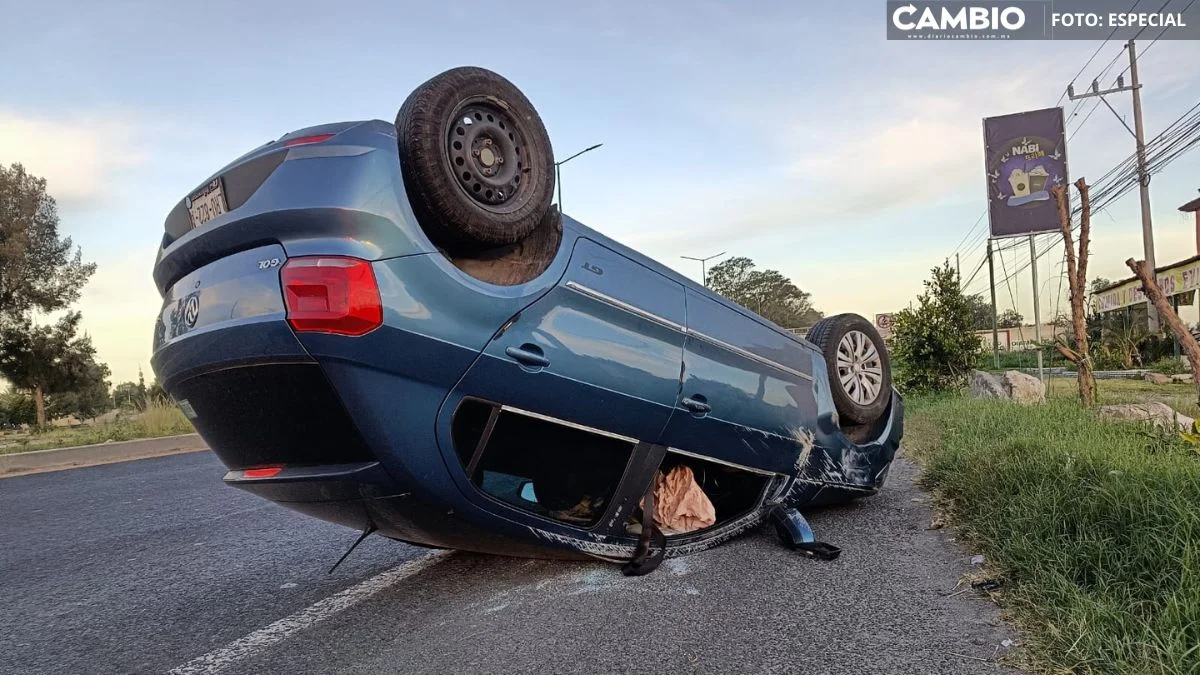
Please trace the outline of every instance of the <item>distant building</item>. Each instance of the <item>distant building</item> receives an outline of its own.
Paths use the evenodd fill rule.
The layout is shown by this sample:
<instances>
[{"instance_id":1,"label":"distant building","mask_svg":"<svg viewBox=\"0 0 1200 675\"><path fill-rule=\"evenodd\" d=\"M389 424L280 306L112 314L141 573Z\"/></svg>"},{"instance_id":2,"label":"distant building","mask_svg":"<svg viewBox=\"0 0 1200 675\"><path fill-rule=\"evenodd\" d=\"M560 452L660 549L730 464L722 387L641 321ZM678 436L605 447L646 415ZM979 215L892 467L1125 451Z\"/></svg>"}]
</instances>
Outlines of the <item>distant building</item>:
<instances>
[{"instance_id":1,"label":"distant building","mask_svg":"<svg viewBox=\"0 0 1200 675\"><path fill-rule=\"evenodd\" d=\"M1001 351L1023 351L1035 349L1037 345L1035 325L1030 324L1025 326L1009 328L1001 328L997 329L998 346ZM1053 343L1059 335L1068 335L1071 327L1044 323L1041 328L1041 343ZM973 331L979 338L986 350L991 350L993 345L993 332L989 330Z\"/></svg>"}]
</instances>

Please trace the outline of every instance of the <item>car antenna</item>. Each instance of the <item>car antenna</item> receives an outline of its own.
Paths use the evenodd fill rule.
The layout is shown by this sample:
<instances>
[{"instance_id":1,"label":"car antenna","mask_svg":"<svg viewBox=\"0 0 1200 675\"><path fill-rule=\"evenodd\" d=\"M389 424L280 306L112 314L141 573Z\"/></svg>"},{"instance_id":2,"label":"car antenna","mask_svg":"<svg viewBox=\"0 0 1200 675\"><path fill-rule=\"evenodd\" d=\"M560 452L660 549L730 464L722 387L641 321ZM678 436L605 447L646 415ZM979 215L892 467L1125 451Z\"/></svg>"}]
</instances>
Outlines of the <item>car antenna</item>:
<instances>
[{"instance_id":1,"label":"car antenna","mask_svg":"<svg viewBox=\"0 0 1200 675\"><path fill-rule=\"evenodd\" d=\"M332 574L336 569L370 534L374 533L377 529L373 523L369 522L360 535L350 547L329 570L326 574Z\"/></svg>"}]
</instances>

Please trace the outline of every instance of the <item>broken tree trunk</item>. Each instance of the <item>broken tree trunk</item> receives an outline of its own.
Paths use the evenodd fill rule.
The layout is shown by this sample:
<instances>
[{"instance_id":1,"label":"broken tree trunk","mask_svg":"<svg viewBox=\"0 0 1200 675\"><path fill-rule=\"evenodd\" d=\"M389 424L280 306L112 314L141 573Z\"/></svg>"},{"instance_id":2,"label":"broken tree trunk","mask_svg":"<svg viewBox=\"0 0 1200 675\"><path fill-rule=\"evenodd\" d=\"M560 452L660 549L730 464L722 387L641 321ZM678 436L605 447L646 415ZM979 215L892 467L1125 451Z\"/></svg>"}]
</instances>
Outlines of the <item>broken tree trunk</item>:
<instances>
[{"instance_id":1,"label":"broken tree trunk","mask_svg":"<svg viewBox=\"0 0 1200 675\"><path fill-rule=\"evenodd\" d=\"M1200 406L1200 345L1174 310L1166 297L1157 284L1155 277L1155 270L1149 269L1144 260L1138 261L1130 258L1125 262L1141 281L1143 291L1179 342L1190 363L1193 379L1197 388L1197 401Z\"/></svg>"},{"instance_id":2,"label":"broken tree trunk","mask_svg":"<svg viewBox=\"0 0 1200 675\"><path fill-rule=\"evenodd\" d=\"M1078 257L1075 252L1067 198L1067 188L1064 184L1053 187L1052 192L1058 208L1060 224L1066 253L1072 323L1076 346L1074 350L1056 339L1055 348L1075 366L1081 401L1087 407L1094 407L1096 400L1096 385L1086 330L1086 311L1085 307L1086 277L1090 231L1090 202L1087 183L1081 177L1075 184L1081 199L1081 214Z\"/></svg>"}]
</instances>

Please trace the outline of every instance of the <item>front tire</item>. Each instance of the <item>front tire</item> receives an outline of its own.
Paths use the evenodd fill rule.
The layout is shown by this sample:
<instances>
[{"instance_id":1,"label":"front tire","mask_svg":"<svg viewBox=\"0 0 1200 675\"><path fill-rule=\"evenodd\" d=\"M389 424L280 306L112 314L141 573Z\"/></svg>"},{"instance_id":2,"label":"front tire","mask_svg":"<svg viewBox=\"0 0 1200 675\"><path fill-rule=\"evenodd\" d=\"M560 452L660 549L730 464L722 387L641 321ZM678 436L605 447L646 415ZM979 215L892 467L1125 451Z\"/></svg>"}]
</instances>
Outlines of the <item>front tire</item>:
<instances>
[{"instance_id":1,"label":"front tire","mask_svg":"<svg viewBox=\"0 0 1200 675\"><path fill-rule=\"evenodd\" d=\"M473 67L460 67L441 73L416 88L405 101L396 118L400 164L410 201L424 230L434 243L455 253L515 244L531 234L549 210L554 188L553 153L545 126L530 102L511 82L491 71Z\"/></svg>"},{"instance_id":2,"label":"front tire","mask_svg":"<svg viewBox=\"0 0 1200 675\"><path fill-rule=\"evenodd\" d=\"M810 329L806 338L820 349L825 360L835 406L840 417L854 425L873 424L886 410L891 398L892 381L889 358L884 341L872 324L857 314L842 314L822 319Z\"/></svg>"}]
</instances>

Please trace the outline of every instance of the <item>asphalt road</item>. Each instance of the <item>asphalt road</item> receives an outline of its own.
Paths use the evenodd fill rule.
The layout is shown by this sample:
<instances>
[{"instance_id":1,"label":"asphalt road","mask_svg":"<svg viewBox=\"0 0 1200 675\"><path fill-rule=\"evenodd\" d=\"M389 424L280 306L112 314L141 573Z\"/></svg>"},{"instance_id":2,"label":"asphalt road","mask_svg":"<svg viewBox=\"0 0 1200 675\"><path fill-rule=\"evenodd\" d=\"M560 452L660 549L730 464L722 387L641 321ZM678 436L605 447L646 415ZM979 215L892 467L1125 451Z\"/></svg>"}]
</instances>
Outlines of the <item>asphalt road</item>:
<instances>
[{"instance_id":1,"label":"asphalt road","mask_svg":"<svg viewBox=\"0 0 1200 675\"><path fill-rule=\"evenodd\" d=\"M516 672L1001 673L991 661L1004 638L1016 638L987 600L955 586L971 564L948 530L930 531L926 496L911 484L915 469L903 462L893 470L885 493L862 503L809 513L819 537L843 547L839 561L813 562L781 548L766 528L714 550L669 562L646 578L623 578L615 565L518 560L457 553L420 563L429 552L378 538L369 539L332 576L325 573L357 533L307 518L220 484L221 466L210 453L196 453L0 480L0 673L109 673L204 672L245 673Z\"/></svg>"}]
</instances>

